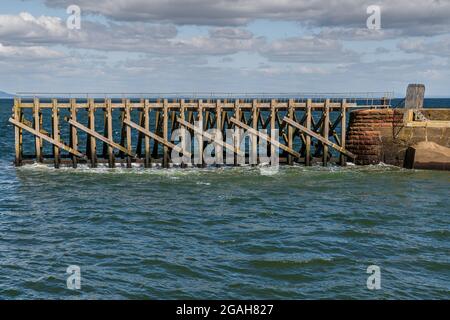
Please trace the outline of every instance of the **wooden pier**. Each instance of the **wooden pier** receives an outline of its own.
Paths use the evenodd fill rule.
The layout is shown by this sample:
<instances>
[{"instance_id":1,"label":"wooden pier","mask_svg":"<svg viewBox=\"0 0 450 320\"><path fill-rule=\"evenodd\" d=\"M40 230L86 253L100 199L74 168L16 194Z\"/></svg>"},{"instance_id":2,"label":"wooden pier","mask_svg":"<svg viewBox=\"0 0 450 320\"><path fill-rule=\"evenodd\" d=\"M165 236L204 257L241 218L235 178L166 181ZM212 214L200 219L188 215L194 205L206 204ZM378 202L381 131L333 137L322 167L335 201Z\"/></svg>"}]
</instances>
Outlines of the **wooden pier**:
<instances>
[{"instance_id":1,"label":"wooden pier","mask_svg":"<svg viewBox=\"0 0 450 320\"><path fill-rule=\"evenodd\" d=\"M378 104L360 105L347 99L325 98L320 100L311 98L281 99L256 98L210 99L115 99L107 98L67 99L19 98L14 99L13 114L9 121L15 126L15 165L20 166L27 163L53 163L56 169L62 165L76 168L79 163L87 163L94 168L103 163L110 167L123 166L130 167L135 163L147 168L156 165L166 168L176 165L183 167L193 165L201 167L208 165L201 155L195 159L195 154L202 155L206 147L211 144L216 161L215 165L230 165L222 160L234 156L233 166L245 163L258 164L262 162L257 147L265 143L269 157L278 154L280 164L292 165L298 163L308 166L320 161L323 165L333 162L343 165L356 156L346 149L347 113L353 109L390 108L389 100L380 97ZM190 134L191 141L175 141L172 135L178 128ZM173 163L171 156L173 150L187 160L178 164ZM234 130L232 140L227 140L227 130Z\"/></svg>"}]
</instances>

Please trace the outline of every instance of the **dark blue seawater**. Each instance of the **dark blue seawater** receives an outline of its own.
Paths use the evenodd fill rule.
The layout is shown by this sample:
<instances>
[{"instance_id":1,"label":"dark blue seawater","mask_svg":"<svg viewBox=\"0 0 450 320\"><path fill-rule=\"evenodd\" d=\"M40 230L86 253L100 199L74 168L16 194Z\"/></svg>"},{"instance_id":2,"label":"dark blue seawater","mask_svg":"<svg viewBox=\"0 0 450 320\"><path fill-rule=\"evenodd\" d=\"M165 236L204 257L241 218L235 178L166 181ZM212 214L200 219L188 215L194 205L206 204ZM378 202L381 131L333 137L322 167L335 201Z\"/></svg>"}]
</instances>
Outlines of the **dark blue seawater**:
<instances>
[{"instance_id":1,"label":"dark blue seawater","mask_svg":"<svg viewBox=\"0 0 450 320\"><path fill-rule=\"evenodd\" d=\"M92 299L237 298L274 299L337 298L366 299L450 299L450 172L407 170L384 165L361 167L284 167L276 174L263 176L258 168L188 169L93 169L86 168L57 170L41 165L30 165L16 169L12 164L14 154L13 127L6 122L11 112L11 100L2 100L0 107L0 298ZM81 266L81 291L71 291L66 286L66 270L69 265ZM381 269L381 289L376 291L367 290L368 265L378 265Z\"/></svg>"}]
</instances>

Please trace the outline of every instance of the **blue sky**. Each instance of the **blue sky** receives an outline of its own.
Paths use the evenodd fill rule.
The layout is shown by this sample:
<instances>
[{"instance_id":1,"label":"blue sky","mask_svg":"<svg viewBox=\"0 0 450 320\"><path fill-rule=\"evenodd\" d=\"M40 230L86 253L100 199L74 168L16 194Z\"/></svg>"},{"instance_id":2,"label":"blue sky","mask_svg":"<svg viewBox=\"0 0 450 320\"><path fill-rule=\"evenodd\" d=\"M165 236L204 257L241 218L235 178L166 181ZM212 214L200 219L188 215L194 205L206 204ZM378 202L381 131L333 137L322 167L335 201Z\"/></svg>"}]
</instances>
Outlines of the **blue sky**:
<instances>
[{"instance_id":1,"label":"blue sky","mask_svg":"<svg viewBox=\"0 0 450 320\"><path fill-rule=\"evenodd\" d=\"M106 1L70 0L9 0L0 2L0 90L12 92L28 91L43 92L250 92L339 92L392 91L402 97L408 83L425 83L428 96L450 96L450 1L416 0L384 1L349 0L335 1L299 0L270 1L266 0L126 0ZM73 3L81 8L81 30L71 30L66 27L66 8ZM378 5L381 10L381 30L369 30L366 25L368 5Z\"/></svg>"}]
</instances>

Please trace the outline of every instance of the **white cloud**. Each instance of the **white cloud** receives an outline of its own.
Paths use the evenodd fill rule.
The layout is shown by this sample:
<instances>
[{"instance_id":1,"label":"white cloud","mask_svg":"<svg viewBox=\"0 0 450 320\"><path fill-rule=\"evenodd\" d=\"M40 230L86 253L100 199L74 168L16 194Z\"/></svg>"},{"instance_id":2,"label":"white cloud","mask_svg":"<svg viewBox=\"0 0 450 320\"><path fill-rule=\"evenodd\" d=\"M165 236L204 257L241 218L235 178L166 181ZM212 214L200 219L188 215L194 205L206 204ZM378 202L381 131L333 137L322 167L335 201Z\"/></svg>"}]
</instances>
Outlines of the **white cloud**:
<instances>
[{"instance_id":1,"label":"white cloud","mask_svg":"<svg viewBox=\"0 0 450 320\"><path fill-rule=\"evenodd\" d=\"M297 38L288 38L274 41L261 48L260 52L265 57L272 61L281 62L290 62L325 63L339 63L352 61L356 62L359 58L359 56L356 52L344 49L341 43L335 40L314 38L315 37L305 38L295 37Z\"/></svg>"},{"instance_id":2,"label":"white cloud","mask_svg":"<svg viewBox=\"0 0 450 320\"><path fill-rule=\"evenodd\" d=\"M434 0L379 0L375 2L371 0L347 0L333 1L311 0L206 0L100 0L96 1L86 0L45 0L48 6L65 8L70 4L77 4L85 11L100 14L115 20L122 21L168 22L180 25L186 24L195 25L233 26L244 25L257 19L263 19L285 21L296 21L306 25L318 27L365 28L367 16L366 9L369 5L378 4L382 9L382 29L396 30L404 34L429 35L449 32L450 1Z\"/></svg>"},{"instance_id":3,"label":"white cloud","mask_svg":"<svg viewBox=\"0 0 450 320\"><path fill-rule=\"evenodd\" d=\"M48 60L60 58L64 57L64 54L58 51L49 49L45 47L39 46L24 47L10 46L5 46L0 43L0 60L16 61L25 60Z\"/></svg>"}]
</instances>

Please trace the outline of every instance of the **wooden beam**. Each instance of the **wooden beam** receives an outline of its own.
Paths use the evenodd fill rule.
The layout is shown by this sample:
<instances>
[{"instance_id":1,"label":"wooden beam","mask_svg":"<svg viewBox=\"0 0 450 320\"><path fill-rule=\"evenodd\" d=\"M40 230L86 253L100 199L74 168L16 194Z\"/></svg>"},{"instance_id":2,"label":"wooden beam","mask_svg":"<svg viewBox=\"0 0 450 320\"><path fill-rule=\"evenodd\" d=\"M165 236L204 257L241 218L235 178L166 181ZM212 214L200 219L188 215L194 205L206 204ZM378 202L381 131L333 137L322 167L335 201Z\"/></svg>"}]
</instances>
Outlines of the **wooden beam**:
<instances>
[{"instance_id":1,"label":"wooden beam","mask_svg":"<svg viewBox=\"0 0 450 320\"><path fill-rule=\"evenodd\" d=\"M142 158L142 143L144 136L140 131L138 134L138 135L136 147L136 151L137 157ZM144 121L144 107L142 107L139 112L139 125L143 127L145 126ZM145 102L142 98L139 103L143 106Z\"/></svg>"},{"instance_id":2,"label":"wooden beam","mask_svg":"<svg viewBox=\"0 0 450 320\"><path fill-rule=\"evenodd\" d=\"M146 135L144 135L145 152L144 167L148 169L151 165L150 141L150 138ZM144 126L145 130L149 131L150 129L150 119L149 100L145 98L144 103Z\"/></svg>"},{"instance_id":3,"label":"wooden beam","mask_svg":"<svg viewBox=\"0 0 450 320\"><path fill-rule=\"evenodd\" d=\"M33 103L33 112L34 126L34 130L39 133L40 133L40 129L41 125L39 124L41 123L40 118L40 103L38 98L34 98ZM36 161L39 162L43 162L42 151L42 139L39 135L35 135L35 145Z\"/></svg>"},{"instance_id":4,"label":"wooden beam","mask_svg":"<svg viewBox=\"0 0 450 320\"><path fill-rule=\"evenodd\" d=\"M88 143L89 147L89 151L88 153L91 163L91 167L95 168L97 163L96 148L96 142L95 137L88 132L88 137L89 141ZM95 132L95 114L94 101L91 97L91 99L88 99L88 112L89 126L90 132Z\"/></svg>"},{"instance_id":5,"label":"wooden beam","mask_svg":"<svg viewBox=\"0 0 450 320\"><path fill-rule=\"evenodd\" d=\"M288 147L292 149L293 149L294 132L294 128L291 126L289 126L288 129ZM294 101L293 99L289 99L288 106L288 115L290 119L294 120L294 112L295 114L294 105ZM293 165L293 159L292 155L288 155L288 163L289 165Z\"/></svg>"},{"instance_id":6,"label":"wooden beam","mask_svg":"<svg viewBox=\"0 0 450 320\"><path fill-rule=\"evenodd\" d=\"M136 157L134 156L136 155L130 152L124 147L118 144L113 141L108 139L99 133L71 119L67 118L64 119L70 124L85 132L94 138L96 138L106 143L114 148L119 150L128 155L132 157Z\"/></svg>"},{"instance_id":7,"label":"wooden beam","mask_svg":"<svg viewBox=\"0 0 450 320\"><path fill-rule=\"evenodd\" d=\"M105 101L106 105L106 120L107 134L107 138L109 141L113 141L113 121L112 114L111 99L108 99ZM107 146L107 148L108 164L110 168L114 168L115 166L115 157L113 147L109 144L105 142L104 142Z\"/></svg>"},{"instance_id":8,"label":"wooden beam","mask_svg":"<svg viewBox=\"0 0 450 320\"><path fill-rule=\"evenodd\" d=\"M231 118L230 121L236 125L246 130L251 134L257 136L262 139L263 139L268 142L272 145L273 144L274 146L279 148L289 153L298 158L301 157L299 153L280 143L276 140L274 140L269 136L261 132L255 130L251 127L234 118Z\"/></svg>"},{"instance_id":9,"label":"wooden beam","mask_svg":"<svg viewBox=\"0 0 450 320\"><path fill-rule=\"evenodd\" d=\"M15 165L19 167L22 163L22 130L19 126L15 126ZM21 104L20 98L15 98L14 101L14 117L17 121L22 122L22 113L20 104Z\"/></svg>"},{"instance_id":10,"label":"wooden beam","mask_svg":"<svg viewBox=\"0 0 450 320\"><path fill-rule=\"evenodd\" d=\"M310 167L311 163L311 137L310 135L306 135L305 158L305 165ZM312 120L312 100L308 98L307 102L306 111L306 126L307 130L311 130Z\"/></svg>"},{"instance_id":11,"label":"wooden beam","mask_svg":"<svg viewBox=\"0 0 450 320\"><path fill-rule=\"evenodd\" d=\"M216 121L215 119L216 125L216 133L223 139L222 118L222 105L221 100L216 100ZM216 158L217 162L216 165L219 166L223 164L223 148L220 144L216 144L215 148Z\"/></svg>"},{"instance_id":12,"label":"wooden beam","mask_svg":"<svg viewBox=\"0 0 450 320\"><path fill-rule=\"evenodd\" d=\"M271 140L275 140L274 138L276 126L276 109L275 107L276 103L275 99L272 99L270 105L270 109L271 113L270 114L270 132ZM270 145L270 158L272 159L276 151L275 147L276 147L272 142Z\"/></svg>"},{"instance_id":13,"label":"wooden beam","mask_svg":"<svg viewBox=\"0 0 450 320\"><path fill-rule=\"evenodd\" d=\"M56 99L52 99L52 134L53 138L56 142L60 142L59 118L58 106L57 101ZM55 168L60 168L60 148L55 145L53 145L54 164Z\"/></svg>"},{"instance_id":14,"label":"wooden beam","mask_svg":"<svg viewBox=\"0 0 450 320\"><path fill-rule=\"evenodd\" d=\"M127 162L127 168L131 168L132 166L131 161L132 163L131 158L135 156L132 152L132 144L131 129L128 125L126 128L126 148L127 152L124 153L127 155L126 164ZM131 110L130 101L128 98L125 102L125 119L131 121Z\"/></svg>"},{"instance_id":15,"label":"wooden beam","mask_svg":"<svg viewBox=\"0 0 450 320\"><path fill-rule=\"evenodd\" d=\"M346 131L347 121L346 112L347 104L346 99L343 99L341 103L341 147L344 148L346 147ZM346 163L346 159L345 155L341 153L340 156L340 165L345 167Z\"/></svg>"},{"instance_id":16,"label":"wooden beam","mask_svg":"<svg viewBox=\"0 0 450 320\"><path fill-rule=\"evenodd\" d=\"M78 148L78 141L77 128L71 124L70 128L70 132L71 148L75 150L79 149ZM70 105L71 119L75 121L77 121L77 112L76 103L75 99L70 99ZM77 168L77 158L74 154L72 157L72 164L73 168Z\"/></svg>"},{"instance_id":17,"label":"wooden beam","mask_svg":"<svg viewBox=\"0 0 450 320\"><path fill-rule=\"evenodd\" d=\"M187 152L188 151L184 152L183 149L175 145L169 141L168 141L144 128L141 127L137 124L126 119L124 122L126 125L139 131L162 144L180 153L184 153L187 157L191 157L191 153Z\"/></svg>"},{"instance_id":18,"label":"wooden beam","mask_svg":"<svg viewBox=\"0 0 450 320\"><path fill-rule=\"evenodd\" d=\"M52 138L39 132L32 128L27 126L20 122L10 117L9 122L11 123L18 127L27 131L39 138L59 147L59 148L64 150L81 158L85 159L86 157L85 155L78 151L73 149L70 147L60 142L56 141Z\"/></svg>"},{"instance_id":19,"label":"wooden beam","mask_svg":"<svg viewBox=\"0 0 450 320\"><path fill-rule=\"evenodd\" d=\"M324 120L322 124L322 131L324 139L329 140L329 130L330 116L329 111L330 99L326 99L325 103L324 114ZM328 146L327 144L323 144L323 166L327 166L328 162Z\"/></svg>"},{"instance_id":20,"label":"wooden beam","mask_svg":"<svg viewBox=\"0 0 450 320\"><path fill-rule=\"evenodd\" d=\"M185 121L178 117L177 121L182 125L192 130L196 133L203 136L204 137L210 141L212 141L223 148L225 148L241 156L242 156L246 155L242 152L236 147L236 148L229 144L223 141L219 140L213 135Z\"/></svg>"},{"instance_id":21,"label":"wooden beam","mask_svg":"<svg viewBox=\"0 0 450 320\"><path fill-rule=\"evenodd\" d=\"M196 136L198 144L198 148L197 152L198 154L198 158L194 160L198 166L199 167L203 167L203 137L201 134L197 134ZM203 102L200 98L200 100L198 100L198 121L202 127L203 129Z\"/></svg>"},{"instance_id":22,"label":"wooden beam","mask_svg":"<svg viewBox=\"0 0 450 320\"><path fill-rule=\"evenodd\" d=\"M239 121L241 121L240 99L235 99L234 114L235 119ZM234 136L234 143L239 153L240 149L241 138L240 135L240 130L236 128L235 127ZM241 160L238 155L237 152L234 157L234 165L237 166L241 164ZM245 158L244 161L245 163Z\"/></svg>"},{"instance_id":23,"label":"wooden beam","mask_svg":"<svg viewBox=\"0 0 450 320\"><path fill-rule=\"evenodd\" d=\"M250 158L251 156L250 162L252 165L256 165L259 163L258 154L258 140L256 135L252 135L251 138L251 153ZM252 126L253 130L258 131L258 122L259 112L258 110L259 104L258 100L254 99L252 102Z\"/></svg>"},{"instance_id":24,"label":"wooden beam","mask_svg":"<svg viewBox=\"0 0 450 320\"><path fill-rule=\"evenodd\" d=\"M168 113L168 100L164 98L163 105L163 139L168 142L168 122L169 118ZM163 167L165 168L169 168L169 149L167 145L163 145Z\"/></svg>"},{"instance_id":25,"label":"wooden beam","mask_svg":"<svg viewBox=\"0 0 450 320\"><path fill-rule=\"evenodd\" d=\"M342 153L351 158L353 159L357 158L355 157L357 156L347 150L328 140L311 130L286 117L284 117L283 120L284 121L290 125L295 127L309 136L316 138L316 139L325 144L333 148L339 152Z\"/></svg>"}]
</instances>

